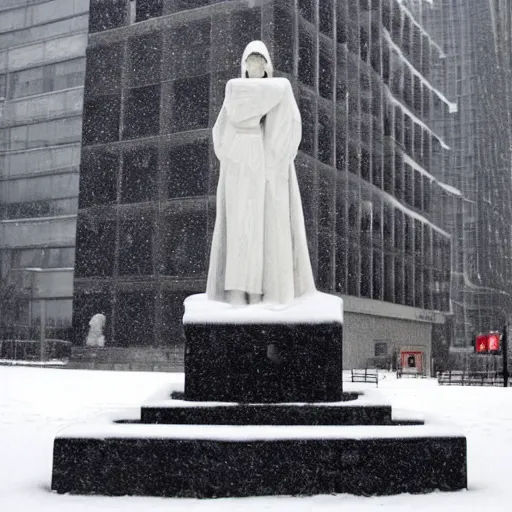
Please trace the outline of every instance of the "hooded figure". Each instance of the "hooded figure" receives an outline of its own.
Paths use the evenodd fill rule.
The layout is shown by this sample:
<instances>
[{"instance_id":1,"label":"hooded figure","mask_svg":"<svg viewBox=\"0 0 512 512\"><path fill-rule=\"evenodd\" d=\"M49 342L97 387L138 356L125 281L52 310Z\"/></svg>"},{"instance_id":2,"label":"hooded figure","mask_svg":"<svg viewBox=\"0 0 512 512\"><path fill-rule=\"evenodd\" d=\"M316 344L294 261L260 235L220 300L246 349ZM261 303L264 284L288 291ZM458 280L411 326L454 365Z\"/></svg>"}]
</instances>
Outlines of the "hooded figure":
<instances>
[{"instance_id":1,"label":"hooded figure","mask_svg":"<svg viewBox=\"0 0 512 512\"><path fill-rule=\"evenodd\" d=\"M216 155L220 162L220 175L218 184L216 219L211 250L207 289L208 299L238 304L263 302L288 303L299 296L316 291L308 251L301 203L294 163L301 137L301 119L290 82L284 78L273 78L273 70L267 47L260 41L253 41L246 47L242 59L242 78L229 80L226 86L224 103L213 129L213 142Z\"/></svg>"}]
</instances>

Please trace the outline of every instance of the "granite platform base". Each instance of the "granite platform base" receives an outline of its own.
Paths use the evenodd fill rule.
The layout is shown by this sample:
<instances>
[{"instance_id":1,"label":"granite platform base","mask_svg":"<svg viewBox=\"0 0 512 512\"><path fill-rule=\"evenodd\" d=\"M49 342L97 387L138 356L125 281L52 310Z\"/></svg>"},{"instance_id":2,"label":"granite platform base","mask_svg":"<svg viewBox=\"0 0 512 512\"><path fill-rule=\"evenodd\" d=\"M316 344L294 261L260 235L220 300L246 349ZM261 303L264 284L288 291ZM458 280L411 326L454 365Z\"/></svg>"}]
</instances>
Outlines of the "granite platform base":
<instances>
[{"instance_id":1,"label":"granite platform base","mask_svg":"<svg viewBox=\"0 0 512 512\"><path fill-rule=\"evenodd\" d=\"M342 365L343 303L339 297L317 292L286 307L262 304L239 308L223 303L207 300L203 294L192 296L185 301L184 330L186 338L185 353L185 399L193 401L222 401L251 403L306 402L334 402L342 400Z\"/></svg>"},{"instance_id":2,"label":"granite platform base","mask_svg":"<svg viewBox=\"0 0 512 512\"><path fill-rule=\"evenodd\" d=\"M385 495L405 492L422 493L435 490L452 491L467 488L466 438L451 428L407 418L392 419L390 407L361 395L354 400L327 404L265 404L205 403L166 399L143 405L142 410L96 419L92 422L69 427L57 436L54 443L52 489L59 493L210 498L273 495L307 495L341 493L364 495Z\"/></svg>"}]
</instances>

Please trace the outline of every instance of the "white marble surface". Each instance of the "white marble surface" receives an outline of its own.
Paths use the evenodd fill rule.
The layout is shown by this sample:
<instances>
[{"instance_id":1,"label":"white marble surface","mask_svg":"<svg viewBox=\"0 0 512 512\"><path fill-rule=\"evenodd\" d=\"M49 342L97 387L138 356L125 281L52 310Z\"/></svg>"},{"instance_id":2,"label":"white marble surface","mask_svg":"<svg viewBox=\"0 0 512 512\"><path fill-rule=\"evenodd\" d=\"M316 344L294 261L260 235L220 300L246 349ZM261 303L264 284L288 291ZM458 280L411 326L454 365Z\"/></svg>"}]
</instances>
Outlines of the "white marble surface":
<instances>
[{"instance_id":1,"label":"white marble surface","mask_svg":"<svg viewBox=\"0 0 512 512\"><path fill-rule=\"evenodd\" d=\"M216 219L211 249L207 288L208 299L219 301L230 301L232 292L247 293L261 300L286 304L303 295L314 291L315 287L306 238L303 213L294 162L301 139L301 117L290 82L285 78L274 78L269 52L261 41L254 41L247 46L242 57L242 77L228 81L223 105L212 132L215 152L220 162L220 173L217 191ZM248 78L256 71L247 69L247 57L256 53L266 61L264 68L267 78Z\"/></svg>"}]
</instances>

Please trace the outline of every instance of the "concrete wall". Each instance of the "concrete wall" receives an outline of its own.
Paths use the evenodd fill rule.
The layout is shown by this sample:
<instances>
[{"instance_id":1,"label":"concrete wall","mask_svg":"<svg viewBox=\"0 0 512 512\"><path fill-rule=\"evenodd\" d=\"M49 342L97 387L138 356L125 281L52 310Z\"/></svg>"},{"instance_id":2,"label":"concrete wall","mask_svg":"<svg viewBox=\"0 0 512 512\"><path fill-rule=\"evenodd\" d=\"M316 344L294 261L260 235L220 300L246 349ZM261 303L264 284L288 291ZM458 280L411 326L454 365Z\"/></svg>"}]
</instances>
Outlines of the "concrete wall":
<instances>
[{"instance_id":1,"label":"concrete wall","mask_svg":"<svg viewBox=\"0 0 512 512\"><path fill-rule=\"evenodd\" d=\"M427 375L430 375L431 343L432 324L423 322L373 316L348 312L350 313L345 313L344 322L343 362L344 369L365 368L367 364L367 359L375 357L375 342L386 342L388 347L388 355L392 355L394 351L398 353L402 350L424 351L424 358L423 362Z\"/></svg>"},{"instance_id":2,"label":"concrete wall","mask_svg":"<svg viewBox=\"0 0 512 512\"><path fill-rule=\"evenodd\" d=\"M430 365L432 354L432 327L436 324L444 324L446 317L442 313L390 303L348 296L342 296L344 303L344 321L343 364L345 369L364 368L368 365L368 358L375 358L375 343L384 341L387 345L387 355L391 357L395 351L398 355L402 351L423 351L424 355L423 365L427 375L430 375Z\"/></svg>"}]
</instances>

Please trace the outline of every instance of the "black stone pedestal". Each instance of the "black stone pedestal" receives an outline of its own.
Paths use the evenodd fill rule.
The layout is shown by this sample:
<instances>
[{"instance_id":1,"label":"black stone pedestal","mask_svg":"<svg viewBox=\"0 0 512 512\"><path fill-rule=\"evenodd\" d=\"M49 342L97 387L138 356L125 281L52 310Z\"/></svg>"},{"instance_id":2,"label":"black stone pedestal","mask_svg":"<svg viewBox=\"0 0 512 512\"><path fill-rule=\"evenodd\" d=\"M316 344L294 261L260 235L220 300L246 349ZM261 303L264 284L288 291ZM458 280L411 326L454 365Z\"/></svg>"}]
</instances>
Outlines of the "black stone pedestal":
<instances>
[{"instance_id":1,"label":"black stone pedestal","mask_svg":"<svg viewBox=\"0 0 512 512\"><path fill-rule=\"evenodd\" d=\"M187 298L184 322L186 337L184 400L172 396L141 406L140 419L111 418L107 421L72 427L58 435L54 444L52 489L60 493L189 497L228 497L346 493L362 495L378 495L464 489L467 485L466 440L462 435L435 425L427 426L412 419L394 420L390 405L370 401L358 393L342 393L342 302L336 297L318 294L316 298L297 303L293 310L237 309L223 304L208 304L205 297Z\"/></svg>"},{"instance_id":2,"label":"black stone pedestal","mask_svg":"<svg viewBox=\"0 0 512 512\"><path fill-rule=\"evenodd\" d=\"M279 324L185 324L186 343L185 358L185 399L192 401L218 401L251 403L280 402L326 402L342 400L342 323L312 323Z\"/></svg>"}]
</instances>

